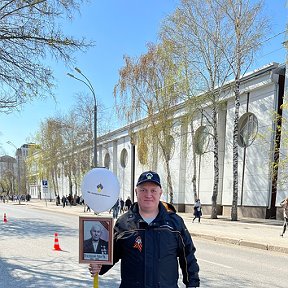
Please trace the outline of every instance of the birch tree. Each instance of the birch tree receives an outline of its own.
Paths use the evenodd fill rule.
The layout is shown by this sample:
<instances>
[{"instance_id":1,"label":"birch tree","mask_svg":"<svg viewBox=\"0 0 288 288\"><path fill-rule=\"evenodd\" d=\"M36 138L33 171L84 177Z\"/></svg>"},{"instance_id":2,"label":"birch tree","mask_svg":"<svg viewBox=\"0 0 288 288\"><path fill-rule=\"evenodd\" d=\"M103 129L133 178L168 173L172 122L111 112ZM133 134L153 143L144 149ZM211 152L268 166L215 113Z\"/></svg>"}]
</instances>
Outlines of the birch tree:
<instances>
[{"instance_id":1,"label":"birch tree","mask_svg":"<svg viewBox=\"0 0 288 288\"><path fill-rule=\"evenodd\" d=\"M253 1L253 3L248 0L216 0L219 7L225 14L227 21L230 25L231 29L227 35L228 42L225 43L225 47L221 42L221 50L225 52L225 56L228 64L232 69L235 81L234 82L235 107L233 137L233 196L231 212L231 221L237 221L238 217L238 157L238 125L240 101L240 90L241 78L249 68L253 61L256 52L261 46L263 42L265 34L269 26L269 21L261 14L263 6L263 1Z\"/></svg>"},{"instance_id":2,"label":"birch tree","mask_svg":"<svg viewBox=\"0 0 288 288\"><path fill-rule=\"evenodd\" d=\"M179 101L180 97L176 83L178 83L177 78L181 74L178 66L174 63L170 53L171 49L169 41L160 45L149 45L147 53L143 55L138 59L133 59L127 56L124 58L125 64L119 73L119 80L114 90L114 95L119 116L125 119L129 122L144 118L147 124L147 139L149 134L155 139L160 149L163 158L167 176L167 185L169 197L169 202L173 204L173 189L169 162L171 158L171 133L174 124L172 107ZM149 142L150 146L153 145L152 141Z\"/></svg>"},{"instance_id":3,"label":"birch tree","mask_svg":"<svg viewBox=\"0 0 288 288\"><path fill-rule=\"evenodd\" d=\"M27 159L27 166L30 177L30 181L36 182L44 177L49 179L56 194L58 193L58 185L57 178L64 170L64 176L68 178L69 186L69 194L73 195L74 188L74 194L78 194L80 183L84 174L91 169L92 161L93 129L94 121L93 99L91 95L83 94L78 94L76 103L66 115L58 114L57 116L48 118L42 122L39 131L31 141L38 144L29 149L29 156ZM99 114L102 120L103 107L100 102ZM102 124L105 121L101 121L98 130L103 131ZM35 163L37 168L35 172Z\"/></svg>"},{"instance_id":4,"label":"birch tree","mask_svg":"<svg viewBox=\"0 0 288 288\"><path fill-rule=\"evenodd\" d=\"M212 129L210 135L214 142L213 148L214 162L214 180L212 198L212 203L211 218L217 218L217 201L219 182L219 178L218 127L217 118L219 106L221 102L221 88L231 73L231 69L224 60L225 56L219 46L220 41L224 44L227 40L225 36L227 32L230 28L225 20L223 11L219 10L215 1L210 1L184 0L174 14L167 18L162 30L162 35L174 42L177 48L175 52L179 57L179 61L187 63L188 67L194 74L192 78L189 78L189 89L185 91L189 100L188 113L197 114L201 114L206 118L206 122ZM195 117L191 118L191 129L193 142L195 147L195 139L193 123ZM193 164L194 170L196 170L196 153L193 153ZM196 184L196 171L192 171L194 175L192 180L194 187ZM204 113L204 106L211 108L212 113ZM200 99L195 96L202 92L205 96ZM194 112L192 112L190 107L193 102ZM199 198L195 194L193 198Z\"/></svg>"},{"instance_id":5,"label":"birch tree","mask_svg":"<svg viewBox=\"0 0 288 288\"><path fill-rule=\"evenodd\" d=\"M240 78L246 71L253 60L255 53L259 48L268 24L267 19L261 17L261 13L262 1L237 0L205 0L201 1L193 0L182 0L181 4L174 14L168 19L168 23L164 29L165 35L179 44L179 53L184 47L189 51L191 69L198 72L201 80L199 82L202 86L204 92L206 89L207 99L206 105L210 103L212 110L212 115L210 123L213 128L214 150L214 184L213 188L211 217L216 218L217 213L216 209L218 190L219 165L218 162L217 107L220 102L221 89L215 87L221 87L231 74L235 79L234 85L235 105L234 134L233 132L233 197L231 215L231 220L237 220L238 182L238 146L237 142L238 136L239 103L240 89ZM206 118L209 123L209 118Z\"/></svg>"}]
</instances>

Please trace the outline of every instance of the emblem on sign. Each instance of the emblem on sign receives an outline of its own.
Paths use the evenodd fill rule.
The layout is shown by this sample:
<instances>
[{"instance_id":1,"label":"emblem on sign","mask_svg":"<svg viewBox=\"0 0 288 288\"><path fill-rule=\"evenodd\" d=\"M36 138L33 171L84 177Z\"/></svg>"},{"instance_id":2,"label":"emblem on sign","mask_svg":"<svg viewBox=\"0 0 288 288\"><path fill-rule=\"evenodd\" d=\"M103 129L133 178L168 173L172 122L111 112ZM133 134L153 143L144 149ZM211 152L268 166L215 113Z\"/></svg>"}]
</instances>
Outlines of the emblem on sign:
<instances>
[{"instance_id":1,"label":"emblem on sign","mask_svg":"<svg viewBox=\"0 0 288 288\"><path fill-rule=\"evenodd\" d=\"M101 183L97 185L97 191L100 192L102 191L103 187L103 185Z\"/></svg>"}]
</instances>

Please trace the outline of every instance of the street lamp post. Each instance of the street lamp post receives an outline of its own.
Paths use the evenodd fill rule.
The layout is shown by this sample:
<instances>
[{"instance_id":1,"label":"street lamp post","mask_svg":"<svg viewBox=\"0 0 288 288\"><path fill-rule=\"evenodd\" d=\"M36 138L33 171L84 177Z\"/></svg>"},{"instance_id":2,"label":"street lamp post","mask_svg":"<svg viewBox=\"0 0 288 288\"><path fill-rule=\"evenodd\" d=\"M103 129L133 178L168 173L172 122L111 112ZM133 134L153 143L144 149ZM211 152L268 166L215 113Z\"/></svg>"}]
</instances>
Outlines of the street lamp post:
<instances>
[{"instance_id":1,"label":"street lamp post","mask_svg":"<svg viewBox=\"0 0 288 288\"><path fill-rule=\"evenodd\" d=\"M93 164L94 168L97 167L97 105L95 91L89 79L83 74L79 68L75 67L75 71L81 75L86 81L83 80L70 73L67 73L67 75L83 83L88 87L92 94L94 99L94 130L93 149L94 159Z\"/></svg>"},{"instance_id":2,"label":"street lamp post","mask_svg":"<svg viewBox=\"0 0 288 288\"><path fill-rule=\"evenodd\" d=\"M8 144L12 146L16 149L17 163L17 174L18 190L18 195L20 198L21 190L21 186L20 188L21 184L20 173L21 173L20 166L20 157L21 149L16 147L16 146L13 142L9 141L7 141L7 145Z\"/></svg>"}]
</instances>

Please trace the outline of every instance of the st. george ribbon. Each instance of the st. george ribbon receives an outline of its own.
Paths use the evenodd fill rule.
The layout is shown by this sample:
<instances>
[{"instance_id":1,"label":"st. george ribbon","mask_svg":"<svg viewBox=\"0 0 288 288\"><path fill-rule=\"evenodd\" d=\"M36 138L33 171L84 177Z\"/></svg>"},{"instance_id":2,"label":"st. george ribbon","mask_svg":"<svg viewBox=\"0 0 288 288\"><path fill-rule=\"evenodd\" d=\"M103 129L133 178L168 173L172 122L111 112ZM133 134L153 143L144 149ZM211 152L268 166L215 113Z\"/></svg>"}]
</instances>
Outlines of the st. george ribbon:
<instances>
[{"instance_id":1,"label":"st. george ribbon","mask_svg":"<svg viewBox=\"0 0 288 288\"><path fill-rule=\"evenodd\" d=\"M116 202L119 197L120 189L119 181L114 173L107 169L98 167L92 169L85 174L83 178L81 188L83 197L85 202L95 213L99 213L110 210ZM94 288L98 288L98 273L94 277Z\"/></svg>"}]
</instances>

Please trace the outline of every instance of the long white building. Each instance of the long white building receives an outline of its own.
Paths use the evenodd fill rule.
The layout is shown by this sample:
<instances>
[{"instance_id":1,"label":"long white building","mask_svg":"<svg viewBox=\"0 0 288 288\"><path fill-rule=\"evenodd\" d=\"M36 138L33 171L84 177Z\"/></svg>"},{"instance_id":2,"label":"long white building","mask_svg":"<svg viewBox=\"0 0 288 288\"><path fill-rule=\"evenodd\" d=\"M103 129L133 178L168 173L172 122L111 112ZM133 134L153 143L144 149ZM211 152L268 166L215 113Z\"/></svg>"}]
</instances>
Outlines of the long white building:
<instances>
[{"instance_id":1,"label":"long white building","mask_svg":"<svg viewBox=\"0 0 288 288\"><path fill-rule=\"evenodd\" d=\"M275 113L282 114L288 120L287 112L281 106L285 101L285 66L277 63L272 63L248 74L241 79L240 96L240 110L238 148L239 157L238 176L239 174L238 199L239 215L248 217L269 218L281 217L277 209L281 200L288 195L288 188L282 180L286 178L287 172L284 168L279 170L276 175L271 172L272 163L279 158L278 149L280 149L280 159L286 157L285 138L282 133L288 129L285 121L275 123ZM182 103L175 107L175 122L173 134L171 134L173 146L170 163L174 196L173 202L179 211L191 211L194 203L194 196L192 191L193 159L197 162L197 185L198 195L204 207L204 213L210 213L214 174L212 143L208 136L211 128L203 115L198 114L193 121L193 125L196 132L200 152L193 158L191 126L181 120L187 112L186 103ZM142 164L136 140L131 138L131 132L140 131L145 119L111 132L98 138L98 158L99 166L106 167L115 173L119 179L121 190L121 197L125 199L129 196L136 200L134 193L134 186L141 172L152 169L157 171L162 179L164 195L163 200L170 201L167 192L167 186L165 166L158 153L150 153L152 148L154 152L158 150L156 143L147 143L149 164ZM230 215L233 192L233 151L234 95L229 82L223 91L221 109L218 115L219 155L220 178L217 202L219 206L219 213ZM59 191L60 197L68 194L68 181L62 172L59 178L60 187ZM38 197L40 184L35 184L30 187L31 197ZM211 107L207 106L202 113L211 114ZM276 129L277 125L281 125L283 129Z\"/></svg>"}]
</instances>

